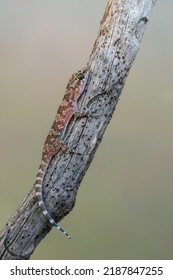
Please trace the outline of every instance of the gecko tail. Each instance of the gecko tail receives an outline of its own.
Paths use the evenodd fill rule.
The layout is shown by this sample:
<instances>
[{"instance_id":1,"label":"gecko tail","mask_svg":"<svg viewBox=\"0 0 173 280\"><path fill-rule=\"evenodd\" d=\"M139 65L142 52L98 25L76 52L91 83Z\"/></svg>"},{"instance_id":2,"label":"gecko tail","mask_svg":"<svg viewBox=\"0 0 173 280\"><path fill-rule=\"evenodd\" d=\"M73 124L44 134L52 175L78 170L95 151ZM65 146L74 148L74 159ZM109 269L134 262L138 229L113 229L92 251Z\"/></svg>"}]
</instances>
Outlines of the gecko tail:
<instances>
[{"instance_id":1,"label":"gecko tail","mask_svg":"<svg viewBox=\"0 0 173 280\"><path fill-rule=\"evenodd\" d=\"M43 200L42 189L42 185L38 184L36 184L36 195L38 202L39 207L41 208L42 212L46 218L47 218L49 222L59 230L65 235L69 238L67 239L71 239L70 235L62 228L57 224L51 216L47 209L46 208L46 207Z\"/></svg>"}]
</instances>

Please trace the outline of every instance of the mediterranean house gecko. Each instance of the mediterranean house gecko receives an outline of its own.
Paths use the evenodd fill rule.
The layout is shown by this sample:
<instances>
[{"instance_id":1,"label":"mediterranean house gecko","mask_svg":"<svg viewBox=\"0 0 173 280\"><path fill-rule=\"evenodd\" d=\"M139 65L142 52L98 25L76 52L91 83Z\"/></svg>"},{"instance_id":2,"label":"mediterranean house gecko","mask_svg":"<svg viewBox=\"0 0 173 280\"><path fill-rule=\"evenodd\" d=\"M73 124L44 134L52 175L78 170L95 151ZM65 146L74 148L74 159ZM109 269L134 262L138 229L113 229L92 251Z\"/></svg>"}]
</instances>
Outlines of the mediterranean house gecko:
<instances>
[{"instance_id":1,"label":"mediterranean house gecko","mask_svg":"<svg viewBox=\"0 0 173 280\"><path fill-rule=\"evenodd\" d=\"M46 217L52 225L62 232L69 238L71 237L66 231L57 224L51 216L46 207L43 200L42 188L44 177L50 162L53 156L57 154L61 150L67 152L69 148L66 145L63 140L64 133L66 132L68 125L70 121L73 116L81 116L87 113L80 112L78 108L78 100L81 95L84 91L87 80L88 75L87 74L87 68L84 68L71 76L66 89L66 93L60 106L58 110L54 121L50 131L47 137L43 148L42 159L37 175L35 185L36 195L39 207L41 208L42 212Z\"/></svg>"}]
</instances>

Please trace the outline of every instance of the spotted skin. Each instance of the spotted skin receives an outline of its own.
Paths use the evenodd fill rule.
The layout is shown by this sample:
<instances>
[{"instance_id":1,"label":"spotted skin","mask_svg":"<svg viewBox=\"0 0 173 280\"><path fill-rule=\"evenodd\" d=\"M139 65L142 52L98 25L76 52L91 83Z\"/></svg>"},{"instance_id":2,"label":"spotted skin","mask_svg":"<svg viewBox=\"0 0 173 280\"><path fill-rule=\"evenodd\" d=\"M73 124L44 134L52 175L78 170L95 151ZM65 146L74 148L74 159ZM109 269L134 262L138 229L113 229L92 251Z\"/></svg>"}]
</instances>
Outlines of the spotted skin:
<instances>
[{"instance_id":1,"label":"spotted skin","mask_svg":"<svg viewBox=\"0 0 173 280\"><path fill-rule=\"evenodd\" d=\"M87 74L87 69L83 67L83 69L72 75L69 81L66 89L66 93L58 110L54 121L50 131L47 137L43 148L42 159L37 175L35 185L36 195L39 207L41 208L42 212L52 225L65 234L70 239L70 235L54 221L47 209L44 203L42 191L43 186L43 182L47 169L52 158L55 155L61 150L65 153L69 150L62 139L63 139L65 133L67 129L68 125L73 116L81 117L84 113L79 111L78 106L78 100L81 95L84 91L88 75Z\"/></svg>"}]
</instances>

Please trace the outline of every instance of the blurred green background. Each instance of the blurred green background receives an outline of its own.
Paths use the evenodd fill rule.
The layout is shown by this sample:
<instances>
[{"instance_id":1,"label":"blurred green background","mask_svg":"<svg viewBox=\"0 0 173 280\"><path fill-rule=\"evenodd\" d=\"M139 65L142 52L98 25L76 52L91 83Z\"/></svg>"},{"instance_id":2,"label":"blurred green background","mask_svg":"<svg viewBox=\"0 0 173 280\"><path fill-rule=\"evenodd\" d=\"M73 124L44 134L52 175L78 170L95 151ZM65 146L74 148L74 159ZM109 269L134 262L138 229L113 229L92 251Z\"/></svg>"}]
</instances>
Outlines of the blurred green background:
<instances>
[{"instance_id":1,"label":"blurred green background","mask_svg":"<svg viewBox=\"0 0 173 280\"><path fill-rule=\"evenodd\" d=\"M79 190L75 209L59 224L70 233L72 237L70 241L55 229L41 242L32 256L32 259L173 259L173 190L172 186L173 178L173 151L172 147L173 139L172 119L173 115L173 80L172 76L173 54L173 35L172 31L173 21L172 13L173 9L173 4L172 0L159 1L154 8L143 39L140 50L129 76L120 101L102 142ZM65 92L66 85L71 74L86 65L95 40L107 0L75 0L71 1L49 0L8 0L4 1L0 0L0 142L0 168L1 172L0 181L0 226L3 227L26 195L34 182L40 160L43 143L55 116L58 107Z\"/></svg>"}]
</instances>

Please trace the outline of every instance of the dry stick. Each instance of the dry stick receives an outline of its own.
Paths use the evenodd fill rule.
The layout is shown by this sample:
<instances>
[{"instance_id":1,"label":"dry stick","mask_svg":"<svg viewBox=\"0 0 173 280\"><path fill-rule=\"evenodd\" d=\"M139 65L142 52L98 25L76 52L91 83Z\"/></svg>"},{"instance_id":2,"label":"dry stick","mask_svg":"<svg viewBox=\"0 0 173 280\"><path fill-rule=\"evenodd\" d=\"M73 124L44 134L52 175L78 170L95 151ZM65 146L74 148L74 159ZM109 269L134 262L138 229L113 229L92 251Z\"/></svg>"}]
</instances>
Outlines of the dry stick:
<instances>
[{"instance_id":1,"label":"dry stick","mask_svg":"<svg viewBox=\"0 0 173 280\"><path fill-rule=\"evenodd\" d=\"M43 196L46 205L54 219L58 222L73 209L79 185L94 156L96 150L103 136L105 130L111 118L123 88L127 76L134 60L138 52L141 40L153 6L157 0L109 0L102 20L98 36L88 63L89 78L87 83L86 90L79 101L79 105L80 109L89 108L91 115L76 119L72 119L64 137L67 145L73 147L74 153L66 154L61 150L54 156L49 165L43 183ZM43 215L36 201L35 188L33 187L31 191L0 233L0 259L29 259L36 247L51 229L51 225Z\"/></svg>"}]
</instances>

